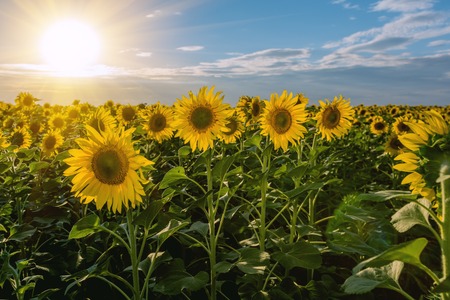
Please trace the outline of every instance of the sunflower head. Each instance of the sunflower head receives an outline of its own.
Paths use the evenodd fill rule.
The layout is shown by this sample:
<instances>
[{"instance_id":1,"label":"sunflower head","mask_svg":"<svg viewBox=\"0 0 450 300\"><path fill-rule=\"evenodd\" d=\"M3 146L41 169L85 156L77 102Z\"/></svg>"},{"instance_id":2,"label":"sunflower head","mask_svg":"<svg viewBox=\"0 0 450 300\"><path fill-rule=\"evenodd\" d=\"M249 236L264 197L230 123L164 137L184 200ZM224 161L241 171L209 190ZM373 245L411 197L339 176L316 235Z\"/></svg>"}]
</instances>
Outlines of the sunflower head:
<instances>
[{"instance_id":1,"label":"sunflower head","mask_svg":"<svg viewBox=\"0 0 450 300\"><path fill-rule=\"evenodd\" d=\"M137 114L137 109L134 107L130 105L122 105L118 108L117 113L117 115L116 116L120 123L123 124L128 124L130 123L136 118Z\"/></svg>"},{"instance_id":2,"label":"sunflower head","mask_svg":"<svg viewBox=\"0 0 450 300\"><path fill-rule=\"evenodd\" d=\"M60 130L49 130L43 137L41 145L42 152L47 156L52 156L58 153L58 148L60 148L63 144L63 138L59 131Z\"/></svg>"},{"instance_id":3,"label":"sunflower head","mask_svg":"<svg viewBox=\"0 0 450 300\"><path fill-rule=\"evenodd\" d=\"M228 105L222 103L223 97L220 92L214 93L214 86L208 91L207 87L202 87L197 95L190 92L188 97L183 96L182 99L177 101L174 108L174 120L173 127L178 130L176 136L181 138L187 143L189 143L193 151L198 148L203 151L213 147L214 141L219 134L221 130L226 130L226 119L233 113Z\"/></svg>"},{"instance_id":4,"label":"sunflower head","mask_svg":"<svg viewBox=\"0 0 450 300\"><path fill-rule=\"evenodd\" d=\"M232 116L227 118L226 120L227 122L225 126L226 126L226 130L220 132L219 137L223 142L227 144L234 143L240 138L245 129L244 130L245 117L243 113L239 110L236 109L233 115Z\"/></svg>"},{"instance_id":5,"label":"sunflower head","mask_svg":"<svg viewBox=\"0 0 450 300\"><path fill-rule=\"evenodd\" d=\"M399 116L401 117L397 117L392 125L392 127L394 131L397 135L399 135L412 132L410 128L407 124L408 122L412 122L414 120L410 120L407 116Z\"/></svg>"},{"instance_id":6,"label":"sunflower head","mask_svg":"<svg viewBox=\"0 0 450 300\"><path fill-rule=\"evenodd\" d=\"M133 208L142 202L142 198L145 194L143 186L147 181L142 175L141 168L151 165L153 163L142 156L134 149L132 139L133 128L126 130L122 127L115 131L108 129L104 131L98 131L94 128L86 125L87 138L80 138L75 141L80 145L81 149L73 149L69 150L70 157L64 160L69 166L64 173L65 176L72 176L72 191L84 203L95 202L97 209L101 209L106 204L107 208L113 212L121 212L123 206L129 209L130 203Z\"/></svg>"},{"instance_id":7,"label":"sunflower head","mask_svg":"<svg viewBox=\"0 0 450 300\"><path fill-rule=\"evenodd\" d=\"M172 126L173 120L173 112L172 108L162 105L158 103L158 104L152 106L141 114L144 121L144 128L147 132L149 138L153 139L160 143L165 140L170 139L173 135L173 130Z\"/></svg>"},{"instance_id":8,"label":"sunflower head","mask_svg":"<svg viewBox=\"0 0 450 300\"><path fill-rule=\"evenodd\" d=\"M31 136L27 129L28 128L22 127L20 128L16 128L11 134L10 140L10 144L15 146L17 147L13 150L16 152L21 149L26 149L30 147L31 143Z\"/></svg>"},{"instance_id":9,"label":"sunflower head","mask_svg":"<svg viewBox=\"0 0 450 300\"><path fill-rule=\"evenodd\" d=\"M388 126L385 120L380 116L375 116L372 120L370 126L370 130L373 134L378 135L384 134L384 133L388 132L389 127Z\"/></svg>"},{"instance_id":10,"label":"sunflower head","mask_svg":"<svg viewBox=\"0 0 450 300\"><path fill-rule=\"evenodd\" d=\"M49 128L58 130L62 130L65 128L66 124L66 117L61 113L56 113L51 116L48 122Z\"/></svg>"},{"instance_id":11,"label":"sunflower head","mask_svg":"<svg viewBox=\"0 0 450 300\"><path fill-rule=\"evenodd\" d=\"M401 153L403 153L406 149L406 148L401 142L399 139L397 134L393 133L389 136L389 137L385 145L385 152L386 152L392 156L396 156Z\"/></svg>"},{"instance_id":12,"label":"sunflower head","mask_svg":"<svg viewBox=\"0 0 450 300\"><path fill-rule=\"evenodd\" d=\"M17 105L21 108L25 109L29 109L33 108L34 105L37 100L33 95L27 92L20 92L18 96L16 97L15 101Z\"/></svg>"},{"instance_id":13,"label":"sunflower head","mask_svg":"<svg viewBox=\"0 0 450 300\"><path fill-rule=\"evenodd\" d=\"M325 138L329 141L335 137L337 138L342 136L346 134L350 129L352 125L354 113L354 109L350 106L350 101L345 99L341 94L339 97L335 97L331 103L327 98L324 103L324 101L319 100L320 106L320 110L316 116L318 130L321 134L323 138Z\"/></svg>"},{"instance_id":14,"label":"sunflower head","mask_svg":"<svg viewBox=\"0 0 450 300\"><path fill-rule=\"evenodd\" d=\"M99 107L92 115L87 122L87 126L88 125L93 128L99 132L106 131L106 130L116 128L116 123L115 119L111 115L109 111L103 107Z\"/></svg>"},{"instance_id":15,"label":"sunflower head","mask_svg":"<svg viewBox=\"0 0 450 300\"><path fill-rule=\"evenodd\" d=\"M281 95L274 93L270 96L270 101L266 101L264 109L261 118L261 134L265 136L269 136L274 145L275 150L281 147L285 151L287 151L289 143L296 145L299 139L304 137L304 134L307 130L302 124L306 122L307 118L307 114L305 108L305 104L297 104L298 97L294 97L292 93L288 93L285 89Z\"/></svg>"}]
</instances>

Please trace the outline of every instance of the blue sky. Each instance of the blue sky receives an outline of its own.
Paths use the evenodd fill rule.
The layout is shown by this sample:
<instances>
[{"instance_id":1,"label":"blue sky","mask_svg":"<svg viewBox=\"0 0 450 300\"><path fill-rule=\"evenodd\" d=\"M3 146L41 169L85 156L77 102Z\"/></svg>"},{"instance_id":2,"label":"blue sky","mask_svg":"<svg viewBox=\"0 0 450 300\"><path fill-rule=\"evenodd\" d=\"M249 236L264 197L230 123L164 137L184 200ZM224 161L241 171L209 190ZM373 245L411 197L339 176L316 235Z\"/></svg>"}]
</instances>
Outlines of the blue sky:
<instances>
[{"instance_id":1,"label":"blue sky","mask_svg":"<svg viewBox=\"0 0 450 300\"><path fill-rule=\"evenodd\" d=\"M195 92L203 85L214 86L225 94L224 101L234 105L241 95L257 96L267 100L273 92L280 93L284 90L304 93L312 103L341 94L355 105L364 104L450 105L450 0L389 0L367 1L345 0L177 0L122 0L118 1L102 0L18 0L0 1L0 101L12 102L19 92L27 91L43 101L55 104L69 104L75 99L97 105L111 99L117 102L134 104L159 102L171 104L191 90ZM85 72L74 74L56 73L46 66L39 49L39 44L48 27L63 19L74 19L89 25L97 35L102 48L95 61L85 67Z\"/></svg>"}]
</instances>

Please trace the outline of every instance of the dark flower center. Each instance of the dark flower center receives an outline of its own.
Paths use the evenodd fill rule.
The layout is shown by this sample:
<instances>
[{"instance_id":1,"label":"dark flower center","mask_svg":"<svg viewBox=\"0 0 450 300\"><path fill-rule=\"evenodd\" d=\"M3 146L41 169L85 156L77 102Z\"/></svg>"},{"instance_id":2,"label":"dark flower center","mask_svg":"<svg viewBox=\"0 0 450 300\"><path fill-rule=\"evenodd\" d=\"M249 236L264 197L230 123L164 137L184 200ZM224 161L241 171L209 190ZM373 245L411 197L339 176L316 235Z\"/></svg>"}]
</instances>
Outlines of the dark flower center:
<instances>
[{"instance_id":1,"label":"dark flower center","mask_svg":"<svg viewBox=\"0 0 450 300\"><path fill-rule=\"evenodd\" d=\"M214 116L212 111L211 108L203 106L199 106L193 110L190 117L190 121L194 128L199 131L205 131L213 124L214 120Z\"/></svg>"},{"instance_id":2,"label":"dark flower center","mask_svg":"<svg viewBox=\"0 0 450 300\"><path fill-rule=\"evenodd\" d=\"M129 164L128 158L124 152L116 149L112 147L106 147L96 152L93 157L91 163L92 168L96 178L101 182L105 184L112 185L118 185L124 182L127 175Z\"/></svg>"}]
</instances>

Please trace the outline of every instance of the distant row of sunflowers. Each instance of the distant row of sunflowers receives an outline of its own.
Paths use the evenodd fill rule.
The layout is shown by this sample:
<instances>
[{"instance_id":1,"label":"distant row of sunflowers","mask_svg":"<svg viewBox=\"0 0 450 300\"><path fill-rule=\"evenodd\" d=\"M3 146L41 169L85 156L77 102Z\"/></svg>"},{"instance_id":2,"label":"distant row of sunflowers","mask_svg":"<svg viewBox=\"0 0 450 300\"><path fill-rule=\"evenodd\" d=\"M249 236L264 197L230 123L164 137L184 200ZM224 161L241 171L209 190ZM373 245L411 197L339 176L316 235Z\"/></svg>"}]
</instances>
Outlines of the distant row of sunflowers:
<instances>
[{"instance_id":1,"label":"distant row of sunflowers","mask_svg":"<svg viewBox=\"0 0 450 300\"><path fill-rule=\"evenodd\" d=\"M262 100L258 97L241 97L234 108L223 102L223 94L203 86L196 95L191 91L187 96L182 96L172 107L158 103L150 105L117 105L110 101L99 107L95 107L75 101L69 106L36 105L37 99L28 93L19 93L15 105L2 103L2 134L0 138L0 146L14 151L34 145L41 149L42 157L52 157L62 149L68 150L71 156L64 161L70 166L63 175L72 176L73 190L83 203L95 202L98 209L107 204L108 209L120 212L123 205L127 208L141 202L144 191L142 185L148 181L139 174L140 168L154 163L134 149L136 127L145 133L149 140L162 143L178 137L194 151L206 151L221 143L239 145L246 133L259 134L266 137L275 150L281 149L285 152L301 143L307 133L312 133L329 142L346 135L352 127L369 125L372 135L386 135L385 151L405 163L395 166L398 170L412 173L402 183L411 185L412 191L430 199L434 198L433 189L426 187L424 177L415 171L419 166L417 157L410 153L418 149L418 144L427 145L429 134L448 135L449 107L377 107L351 106L350 101L339 95L332 100L319 100L319 106L308 106L309 99L302 94L295 94L284 91L280 94L273 93L268 100Z\"/></svg>"}]
</instances>

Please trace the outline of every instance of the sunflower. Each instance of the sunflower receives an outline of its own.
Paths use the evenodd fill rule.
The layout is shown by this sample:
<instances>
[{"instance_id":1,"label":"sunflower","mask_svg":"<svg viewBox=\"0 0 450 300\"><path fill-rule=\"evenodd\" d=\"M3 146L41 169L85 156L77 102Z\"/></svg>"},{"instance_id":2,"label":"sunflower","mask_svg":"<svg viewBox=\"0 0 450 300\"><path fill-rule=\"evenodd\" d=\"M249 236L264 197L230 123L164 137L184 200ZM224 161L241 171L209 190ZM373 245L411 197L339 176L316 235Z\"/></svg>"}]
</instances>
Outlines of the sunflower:
<instances>
[{"instance_id":1,"label":"sunflower","mask_svg":"<svg viewBox=\"0 0 450 300\"><path fill-rule=\"evenodd\" d=\"M4 136L3 137L1 130L0 133L0 149L2 149L6 148L10 146L10 144Z\"/></svg>"},{"instance_id":2,"label":"sunflower","mask_svg":"<svg viewBox=\"0 0 450 300\"><path fill-rule=\"evenodd\" d=\"M112 116L111 115L109 111L103 107L99 107L93 114L87 122L87 124L95 129L99 132L114 128L117 126L114 117Z\"/></svg>"},{"instance_id":3,"label":"sunflower","mask_svg":"<svg viewBox=\"0 0 450 300\"><path fill-rule=\"evenodd\" d=\"M137 111L136 108L130 105L121 105L117 110L116 116L119 122L126 125L130 123L135 119L137 115Z\"/></svg>"},{"instance_id":4,"label":"sunflower","mask_svg":"<svg viewBox=\"0 0 450 300\"><path fill-rule=\"evenodd\" d=\"M143 112L144 125L143 126L147 133L150 138L155 140L159 143L163 142L162 141L170 139L173 135L173 131L172 124L174 119L173 115L173 111L171 107L168 107L159 103L155 104L149 109Z\"/></svg>"},{"instance_id":5,"label":"sunflower","mask_svg":"<svg viewBox=\"0 0 450 300\"><path fill-rule=\"evenodd\" d=\"M72 107L68 107L66 111L67 118L72 121L74 121L80 118L80 110L78 106L70 106Z\"/></svg>"},{"instance_id":6,"label":"sunflower","mask_svg":"<svg viewBox=\"0 0 450 300\"><path fill-rule=\"evenodd\" d=\"M61 113L54 113L50 118L49 117L48 124L51 129L63 130L66 124L66 117Z\"/></svg>"},{"instance_id":7,"label":"sunflower","mask_svg":"<svg viewBox=\"0 0 450 300\"><path fill-rule=\"evenodd\" d=\"M419 156L412 152L409 152L398 155L394 160L400 160L404 163L394 165L394 169L401 171L411 173L402 180L401 184L410 184L410 189L413 194L419 194L431 201L435 198L435 193L433 189L427 186L424 178L421 174L416 171L419 169L420 160Z\"/></svg>"},{"instance_id":8,"label":"sunflower","mask_svg":"<svg viewBox=\"0 0 450 300\"><path fill-rule=\"evenodd\" d=\"M410 133L412 132L410 128L407 124L408 123L412 121L409 117L406 116L396 117L392 126L394 131L397 135L401 135L406 133Z\"/></svg>"},{"instance_id":9,"label":"sunflower","mask_svg":"<svg viewBox=\"0 0 450 300\"><path fill-rule=\"evenodd\" d=\"M245 121L245 117L243 113L239 110L235 110L234 114L230 117L227 118L227 121L226 126L227 130L223 131L220 132L219 137L225 144L235 143L241 136L242 134L245 130L244 125Z\"/></svg>"},{"instance_id":10,"label":"sunflower","mask_svg":"<svg viewBox=\"0 0 450 300\"><path fill-rule=\"evenodd\" d=\"M145 193L142 185L148 182L142 177L142 173L138 176L137 170L153 163L142 156L133 148L132 135L135 129L133 128L126 130L122 127L117 131L110 130L100 131L88 125L86 125L87 138L79 138L75 141L82 149L73 149L69 150L70 157L64 160L69 166L64 172L64 176L73 176L72 181L73 185L71 191L75 192L75 196L80 198L81 203L87 203L94 201L97 209L101 209L106 203L109 211L121 213L123 204L128 210L129 202L133 208L142 202L142 197Z\"/></svg>"},{"instance_id":11,"label":"sunflower","mask_svg":"<svg viewBox=\"0 0 450 300\"><path fill-rule=\"evenodd\" d=\"M193 151L198 148L203 151L213 147L214 140L222 130L227 130L226 126L227 122L226 119L230 116L232 112L227 104L222 104L223 96L220 92L214 93L214 85L208 92L206 86L199 89L198 96L189 91L189 97L182 96L182 99L175 102L175 111L173 127L178 130L175 137L181 137L185 143L189 143Z\"/></svg>"},{"instance_id":12,"label":"sunflower","mask_svg":"<svg viewBox=\"0 0 450 300\"><path fill-rule=\"evenodd\" d=\"M58 149L62 146L63 142L63 138L59 131L60 130L49 130L43 137L41 145L41 149L43 153L47 156L52 156L58 153Z\"/></svg>"},{"instance_id":13,"label":"sunflower","mask_svg":"<svg viewBox=\"0 0 450 300\"><path fill-rule=\"evenodd\" d=\"M297 103L295 104L304 104L306 106L309 102L309 98L307 98L303 93L299 93L295 96L297 96Z\"/></svg>"},{"instance_id":14,"label":"sunflower","mask_svg":"<svg viewBox=\"0 0 450 300\"><path fill-rule=\"evenodd\" d=\"M350 101L345 99L341 95L338 97L334 97L334 99L331 103L327 98L326 102L319 100L320 106L320 110L317 114L315 118L317 121L317 126L319 131L322 135L322 138L326 138L328 142L333 139L333 136L340 137L346 134L351 128L354 114L354 109L350 106Z\"/></svg>"},{"instance_id":15,"label":"sunflower","mask_svg":"<svg viewBox=\"0 0 450 300\"><path fill-rule=\"evenodd\" d=\"M265 100L265 107L260 120L261 124L261 134L265 136L269 136L274 145L274 149L276 150L281 147L285 151L287 151L289 142L296 145L299 139L304 137L304 135L307 131L305 127L300 124L307 122L307 113L305 109L305 104L297 105L297 96L294 97L292 93L288 94L285 89L282 94L272 93L269 101Z\"/></svg>"},{"instance_id":16,"label":"sunflower","mask_svg":"<svg viewBox=\"0 0 450 300\"><path fill-rule=\"evenodd\" d=\"M14 149L14 152L16 152L20 149L26 149L30 147L31 143L31 136L27 129L28 128L23 127L19 128L20 127L16 127L12 133L10 139L10 144L18 147Z\"/></svg>"},{"instance_id":17,"label":"sunflower","mask_svg":"<svg viewBox=\"0 0 450 300\"><path fill-rule=\"evenodd\" d=\"M42 121L38 119L35 118L29 121L28 127L33 135L36 135L43 131Z\"/></svg>"},{"instance_id":18,"label":"sunflower","mask_svg":"<svg viewBox=\"0 0 450 300\"><path fill-rule=\"evenodd\" d=\"M402 153L406 150L405 146L403 145L399 139L397 134L393 133L392 133L388 139L385 145L385 152L391 155L391 156L395 156Z\"/></svg>"},{"instance_id":19,"label":"sunflower","mask_svg":"<svg viewBox=\"0 0 450 300\"><path fill-rule=\"evenodd\" d=\"M37 100L33 95L27 92L20 92L16 98L15 101L18 106L25 109L32 109L34 105Z\"/></svg>"},{"instance_id":20,"label":"sunflower","mask_svg":"<svg viewBox=\"0 0 450 300\"><path fill-rule=\"evenodd\" d=\"M372 120L370 126L370 130L372 133L376 135L380 135L387 132L389 128L385 120L380 116L375 116Z\"/></svg>"}]
</instances>

